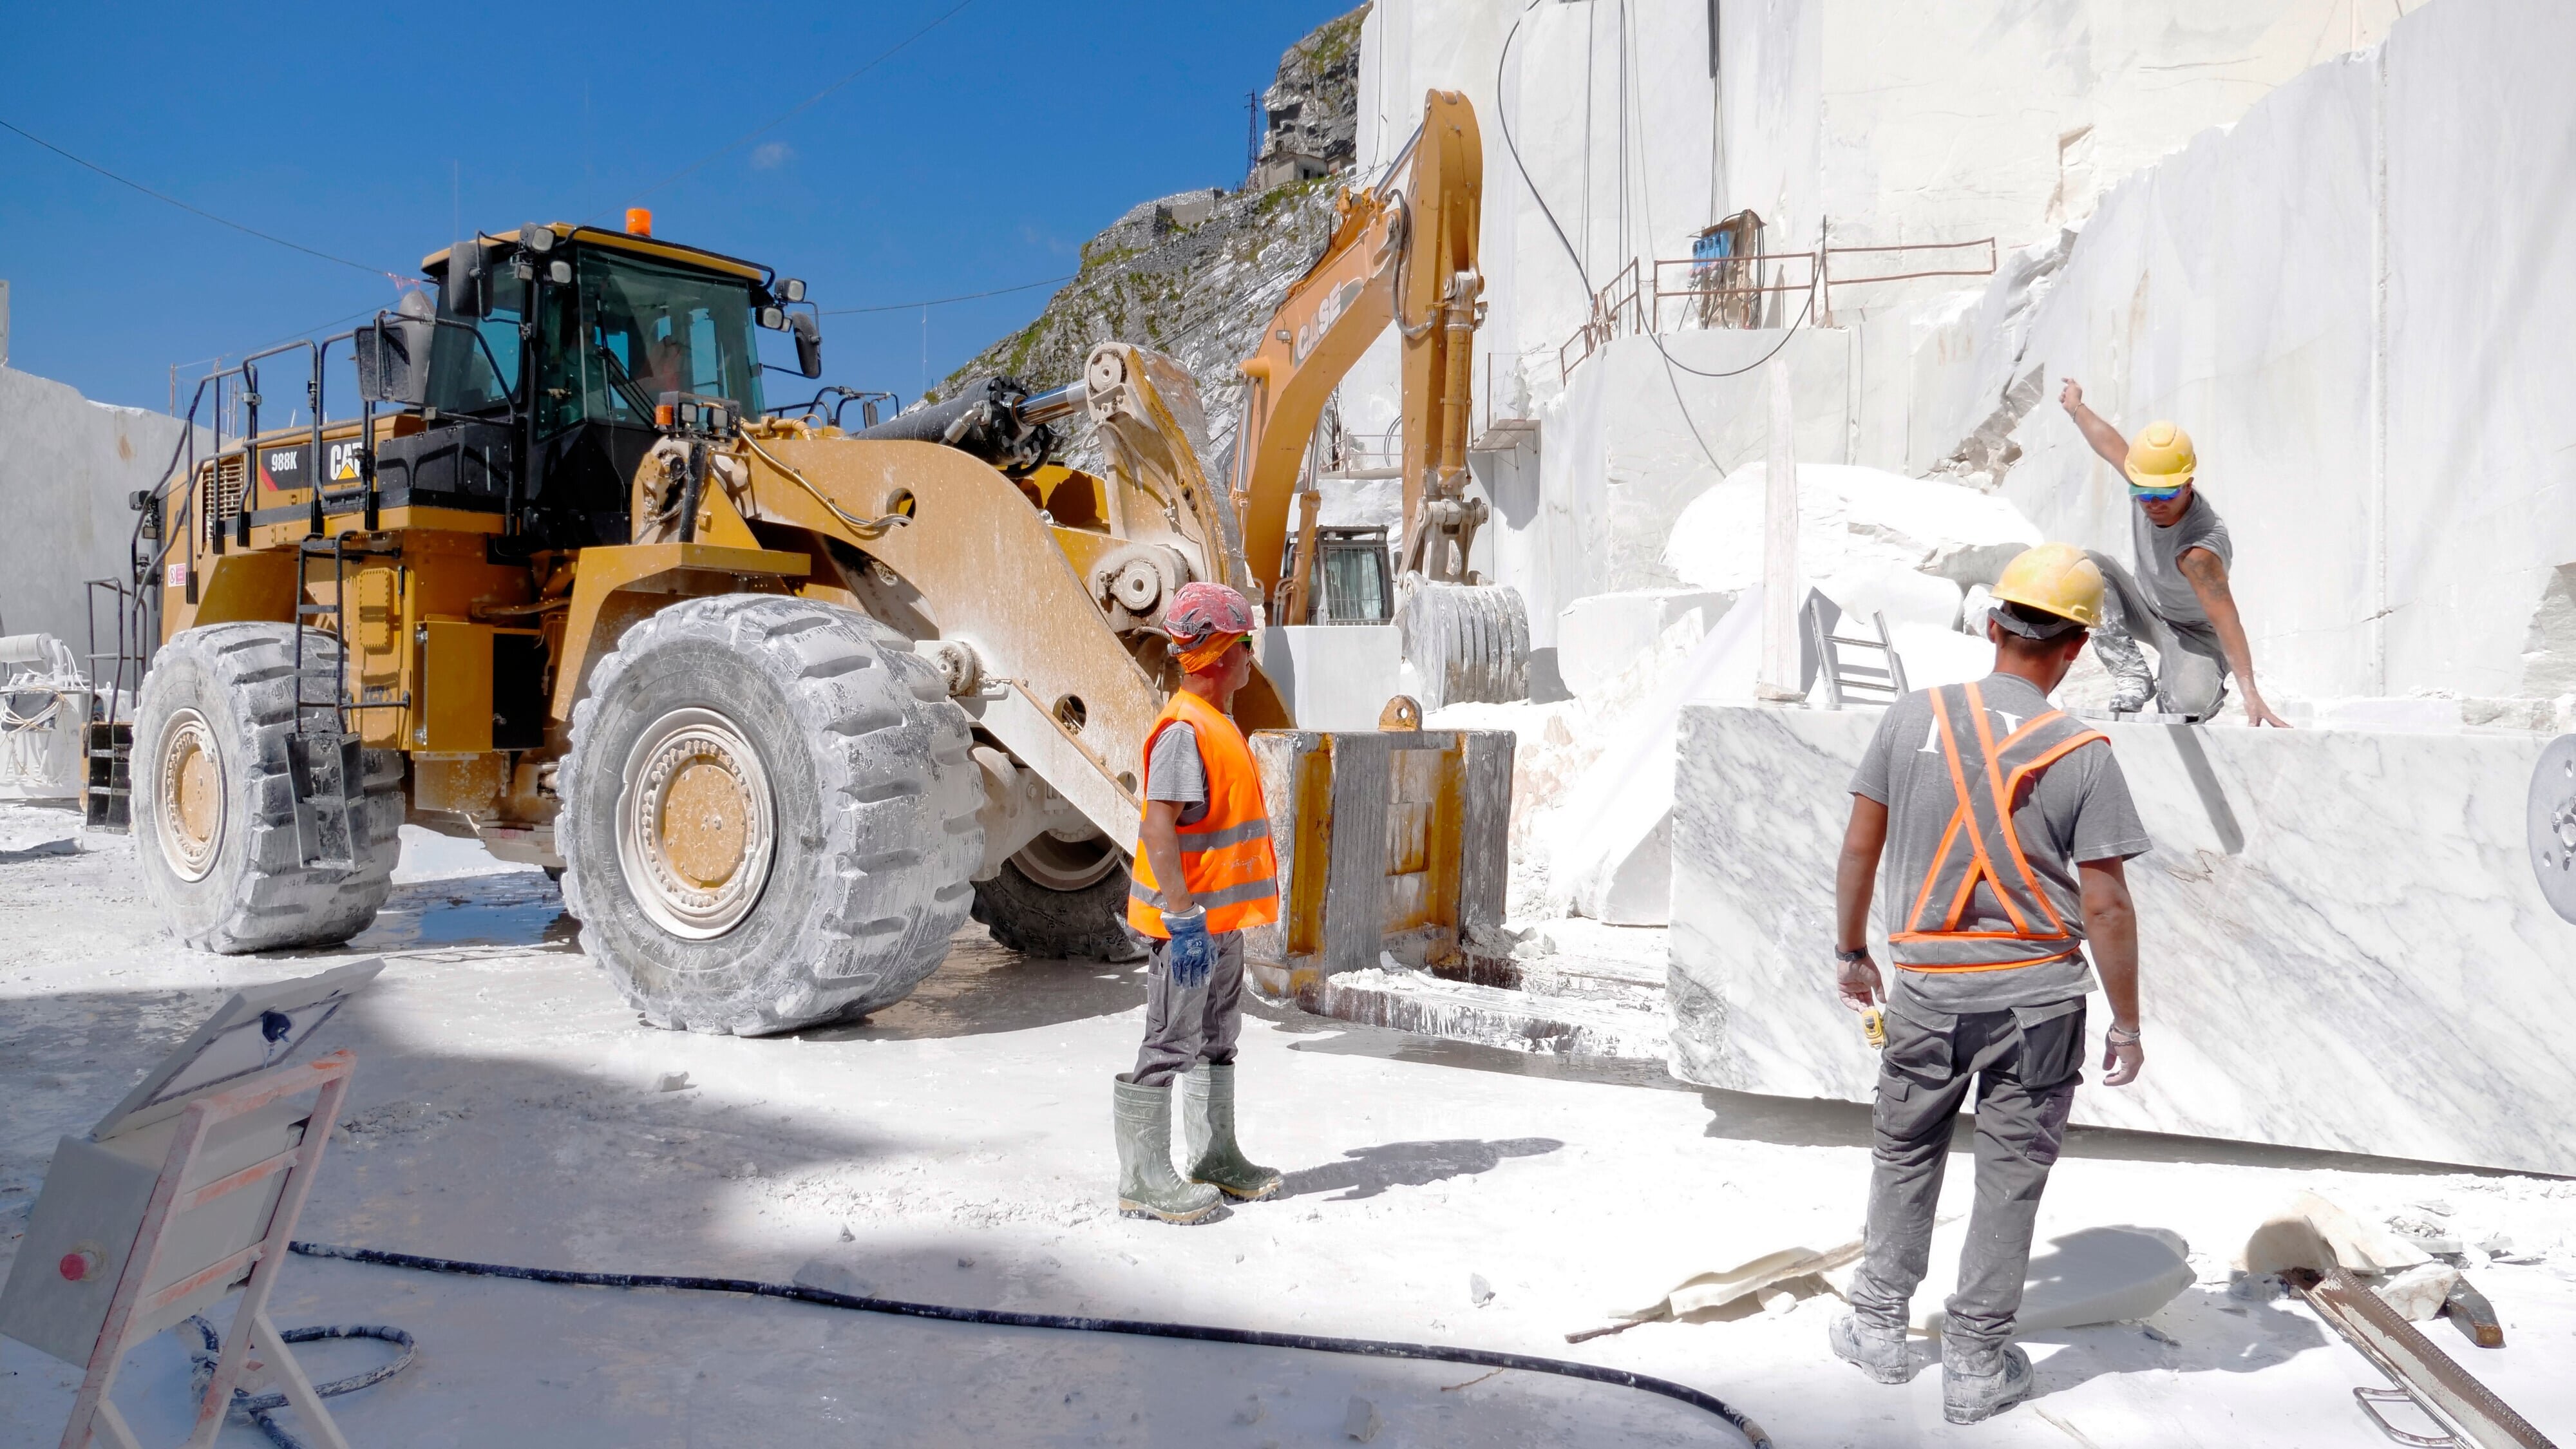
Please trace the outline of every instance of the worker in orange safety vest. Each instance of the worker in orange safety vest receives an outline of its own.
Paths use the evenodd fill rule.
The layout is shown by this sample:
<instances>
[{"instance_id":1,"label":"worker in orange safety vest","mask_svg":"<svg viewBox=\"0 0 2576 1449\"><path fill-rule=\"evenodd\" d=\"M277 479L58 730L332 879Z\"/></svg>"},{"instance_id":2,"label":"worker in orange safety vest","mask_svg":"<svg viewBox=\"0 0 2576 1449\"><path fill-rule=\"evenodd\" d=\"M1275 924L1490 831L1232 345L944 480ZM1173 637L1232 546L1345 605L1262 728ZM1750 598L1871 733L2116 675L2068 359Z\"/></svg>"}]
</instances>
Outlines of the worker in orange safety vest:
<instances>
[{"instance_id":1,"label":"worker in orange safety vest","mask_svg":"<svg viewBox=\"0 0 2576 1449\"><path fill-rule=\"evenodd\" d=\"M1890 855L1887 923L1896 981L1885 993L1884 1030L1873 1114L1873 1162L1863 1261L1846 1295L1853 1309L1829 1325L1831 1349L1883 1383L1910 1378L1910 1296L1923 1277L1955 1114L1968 1104L1976 1123L1976 1199L1941 1335L1944 1417L1957 1424L1988 1418L2031 1392L2030 1359L2012 1342L2040 1197L2059 1152L2084 1058L2086 1000L2096 968L2110 1008L2105 1085L2124 1086L2141 1071L2135 919L2122 864L2151 847L2108 739L2052 708L2048 701L2103 620L2104 575L2082 549L2047 543L2021 553L1999 578L1985 632L1996 647L1994 671L1981 681L1908 693L1886 711L1851 781L1852 806L1837 877L1837 994L1855 1011L1873 1008L1884 986L1869 949L1869 912L1882 853Z\"/></svg>"},{"instance_id":2,"label":"worker in orange safety vest","mask_svg":"<svg viewBox=\"0 0 2576 1449\"><path fill-rule=\"evenodd\" d=\"M1145 802L1126 921L1151 946L1146 1031L1133 1071L1116 1077L1115 1101L1121 1214L1178 1223L1202 1221L1227 1197L1250 1202L1273 1195L1283 1181L1277 1171L1248 1162L1235 1143L1235 1061L1244 970L1243 931L1279 919L1278 869L1266 806L1249 744L1227 711L1252 674L1250 603L1231 587L1196 581L1177 590L1162 620L1183 675L1145 744ZM1170 1083L1182 1073L1186 1171L1177 1175L1170 1160Z\"/></svg>"}]
</instances>

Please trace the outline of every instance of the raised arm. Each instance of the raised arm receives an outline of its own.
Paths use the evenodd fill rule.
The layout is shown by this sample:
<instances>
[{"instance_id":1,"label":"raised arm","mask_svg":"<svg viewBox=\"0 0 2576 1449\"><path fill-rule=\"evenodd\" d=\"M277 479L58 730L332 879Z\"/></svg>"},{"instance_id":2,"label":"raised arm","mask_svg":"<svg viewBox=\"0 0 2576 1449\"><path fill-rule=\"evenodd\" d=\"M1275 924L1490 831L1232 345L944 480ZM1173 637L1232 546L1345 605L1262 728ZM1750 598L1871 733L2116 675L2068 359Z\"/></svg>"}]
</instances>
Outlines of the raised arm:
<instances>
[{"instance_id":1,"label":"raised arm","mask_svg":"<svg viewBox=\"0 0 2576 1449\"><path fill-rule=\"evenodd\" d=\"M2082 909L2092 956L2111 1008L2112 1020L2104 1064L2104 1085L2123 1086L2135 1080L2143 1068L2143 1051L2139 1042L2138 955L2135 912L2120 858L2078 862Z\"/></svg>"},{"instance_id":2,"label":"raised arm","mask_svg":"<svg viewBox=\"0 0 2576 1449\"><path fill-rule=\"evenodd\" d=\"M2096 453L2115 468L2125 468L2128 446L2123 436L2111 425L2085 404L2080 384L2070 377L2063 380L2060 401L2062 406Z\"/></svg>"},{"instance_id":3,"label":"raised arm","mask_svg":"<svg viewBox=\"0 0 2576 1449\"><path fill-rule=\"evenodd\" d=\"M2258 689L2249 642L2230 588L2226 564L2206 548L2189 548L2177 558L2177 567L2187 577L2207 614L2241 688L2248 720L2252 725L2288 728L2287 722L2269 709Z\"/></svg>"}]
</instances>

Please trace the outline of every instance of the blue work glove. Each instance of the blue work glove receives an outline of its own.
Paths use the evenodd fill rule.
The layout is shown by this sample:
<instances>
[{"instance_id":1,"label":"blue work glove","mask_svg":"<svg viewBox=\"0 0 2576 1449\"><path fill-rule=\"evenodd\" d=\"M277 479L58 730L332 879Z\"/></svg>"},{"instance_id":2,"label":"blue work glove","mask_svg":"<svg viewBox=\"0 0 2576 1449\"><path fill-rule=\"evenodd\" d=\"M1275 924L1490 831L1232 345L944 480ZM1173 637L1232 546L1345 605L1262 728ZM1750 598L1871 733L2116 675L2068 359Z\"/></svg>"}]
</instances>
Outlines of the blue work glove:
<instances>
[{"instance_id":1,"label":"blue work glove","mask_svg":"<svg viewBox=\"0 0 2576 1449\"><path fill-rule=\"evenodd\" d=\"M1204 987L1216 960L1216 945L1207 928L1205 908L1195 908L1185 915L1166 912L1162 919L1170 934L1166 957L1174 986L1189 989Z\"/></svg>"}]
</instances>

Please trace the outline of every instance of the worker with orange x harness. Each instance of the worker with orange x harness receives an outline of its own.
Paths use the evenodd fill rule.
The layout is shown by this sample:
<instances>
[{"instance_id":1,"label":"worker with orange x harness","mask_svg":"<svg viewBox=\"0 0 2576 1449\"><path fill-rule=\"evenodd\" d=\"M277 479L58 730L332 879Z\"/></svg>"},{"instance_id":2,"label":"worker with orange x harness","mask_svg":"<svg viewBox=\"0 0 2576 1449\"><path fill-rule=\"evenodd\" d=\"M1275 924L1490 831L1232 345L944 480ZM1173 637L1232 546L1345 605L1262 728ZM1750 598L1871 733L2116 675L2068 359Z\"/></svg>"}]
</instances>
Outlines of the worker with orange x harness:
<instances>
[{"instance_id":1,"label":"worker with orange x harness","mask_svg":"<svg viewBox=\"0 0 2576 1449\"><path fill-rule=\"evenodd\" d=\"M2108 1086L2133 1082L2143 1063L2138 1026L2136 933L2122 862L2151 848L2107 739L2053 709L2048 701L2102 620L2103 575L2082 550L2051 543L2024 552L2002 574L1986 633L1997 649L1994 672L1982 681L1913 692L1888 709L1850 785L1853 801L1837 878L1837 993L1855 1011L1878 1003L1884 984L1868 947L1868 917L1880 860L1889 847L1889 941L1896 979L1886 993L1864 1262L1850 1288L1851 1311L1830 1325L1832 1349L1882 1382L1903 1383L1912 1373L1907 1337L1911 1295L1923 1277L1953 1119L1974 1090L1977 1195L1942 1336L1945 1417L1964 1424L1988 1417L2029 1394L2030 1360L2009 1342L2020 1303L2038 1202L2061 1145L2084 1054L2085 1000L2097 965L2113 1017L2104 1064Z\"/></svg>"}]
</instances>

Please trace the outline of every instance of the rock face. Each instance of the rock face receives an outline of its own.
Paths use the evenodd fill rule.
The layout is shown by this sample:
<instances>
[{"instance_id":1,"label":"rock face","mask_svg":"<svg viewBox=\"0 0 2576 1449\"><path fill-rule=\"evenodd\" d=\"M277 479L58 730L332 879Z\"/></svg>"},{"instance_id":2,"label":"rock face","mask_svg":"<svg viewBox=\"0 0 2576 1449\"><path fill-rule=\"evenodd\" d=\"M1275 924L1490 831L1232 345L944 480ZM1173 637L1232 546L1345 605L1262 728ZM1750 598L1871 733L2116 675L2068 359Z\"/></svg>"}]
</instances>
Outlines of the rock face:
<instances>
[{"instance_id":1,"label":"rock face","mask_svg":"<svg viewBox=\"0 0 2576 1449\"><path fill-rule=\"evenodd\" d=\"M162 415L90 402L69 386L0 365L0 476L11 479L11 526L0 534L0 614L9 633L50 633L80 651L91 647L85 580L130 575L129 547L137 520L127 496L161 482L184 432L184 424ZM102 627L94 647L109 648L112 627ZM135 686L129 665L128 690Z\"/></svg>"},{"instance_id":2,"label":"rock face","mask_svg":"<svg viewBox=\"0 0 2576 1449\"><path fill-rule=\"evenodd\" d=\"M1315 180L1261 193L1188 192L1141 205L1085 246L1082 270L1028 326L990 345L931 391L930 401L965 381L1001 372L1035 389L1059 386L1077 378L1091 349L1103 341L1123 341L1169 353L1181 362L1199 385L1211 433L1211 455L1204 461L1214 474L1231 448L1243 382L1235 364L1253 351L1261 328L1295 280L1310 267L1328 239L1332 220L1332 184ZM1079 467L1098 467L1100 458L1086 422L1073 423L1064 461Z\"/></svg>"},{"instance_id":3,"label":"rock face","mask_svg":"<svg viewBox=\"0 0 2576 1449\"><path fill-rule=\"evenodd\" d=\"M925 400L936 401L962 382L1001 372L1033 388L1052 388L1076 379L1091 349L1102 341L1123 341L1169 353L1180 361L1199 385L1209 424L1212 475L1231 453L1243 383L1235 366L1255 349L1260 331L1293 282L1310 268L1330 237L1337 184L1327 177L1352 156L1362 7L1316 29L1286 52L1265 101L1272 118L1253 179L1239 192L1199 188L1141 203L1083 246L1081 271L1028 326L993 343L930 391ZM1100 459L1086 422L1073 422L1063 460L1076 467L1098 467Z\"/></svg>"},{"instance_id":4,"label":"rock face","mask_svg":"<svg viewBox=\"0 0 2576 1449\"><path fill-rule=\"evenodd\" d=\"M1364 5L1316 29L1284 54L1274 84L1261 96L1267 123L1246 189L1261 192L1281 184L1324 177L1350 164L1355 154L1361 27L1370 7Z\"/></svg>"}]
</instances>

